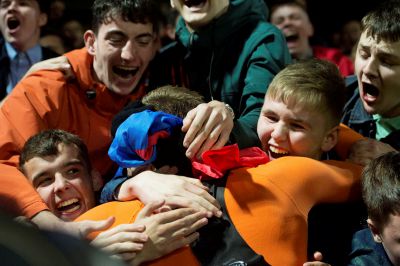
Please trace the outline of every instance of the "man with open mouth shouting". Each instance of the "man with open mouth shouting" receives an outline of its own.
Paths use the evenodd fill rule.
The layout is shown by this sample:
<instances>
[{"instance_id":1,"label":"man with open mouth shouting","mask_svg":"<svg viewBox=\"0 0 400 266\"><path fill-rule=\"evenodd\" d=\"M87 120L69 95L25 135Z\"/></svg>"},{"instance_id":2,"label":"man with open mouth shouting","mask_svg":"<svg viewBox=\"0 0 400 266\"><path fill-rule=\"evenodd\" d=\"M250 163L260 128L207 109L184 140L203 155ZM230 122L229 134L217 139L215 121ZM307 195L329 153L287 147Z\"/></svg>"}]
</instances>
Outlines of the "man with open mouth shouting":
<instances>
[{"instance_id":1,"label":"man with open mouth shouting","mask_svg":"<svg viewBox=\"0 0 400 266\"><path fill-rule=\"evenodd\" d=\"M6 96L14 87L23 76L32 64L36 63L42 60L57 56L57 54L46 48L40 46L39 42L41 27L47 23L47 12L51 1L45 0L0 0L0 30L3 37L0 41L0 100Z\"/></svg>"},{"instance_id":2,"label":"man with open mouth shouting","mask_svg":"<svg viewBox=\"0 0 400 266\"><path fill-rule=\"evenodd\" d=\"M371 139L358 142L353 158L364 164L373 158L376 153L380 154L395 149L400 150L400 81L399 77L400 71L400 23L398 19L400 15L400 4L396 1L387 1L362 19L362 34L357 49L355 61L355 69L356 75L348 78L347 82L350 93L354 89L354 94L345 106L345 111L342 121L356 131Z\"/></svg>"}]
</instances>

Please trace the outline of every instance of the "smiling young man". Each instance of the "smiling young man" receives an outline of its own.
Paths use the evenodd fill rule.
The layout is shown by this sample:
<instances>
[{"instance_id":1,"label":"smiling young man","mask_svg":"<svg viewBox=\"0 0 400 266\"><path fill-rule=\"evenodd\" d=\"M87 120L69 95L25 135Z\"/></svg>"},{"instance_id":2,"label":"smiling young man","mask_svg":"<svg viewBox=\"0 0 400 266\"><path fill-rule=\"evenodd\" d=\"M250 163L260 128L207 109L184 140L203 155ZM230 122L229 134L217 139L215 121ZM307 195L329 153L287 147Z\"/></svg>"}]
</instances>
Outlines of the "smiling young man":
<instances>
[{"instance_id":1,"label":"smiling young man","mask_svg":"<svg viewBox=\"0 0 400 266\"><path fill-rule=\"evenodd\" d=\"M155 43L158 21L157 13L153 2L149 0L131 0L126 1L97 0L93 6L93 28L85 33L85 48L65 54L71 64L75 79L67 80L62 71L39 71L23 79L0 107L0 122L2 129L0 135L0 169L1 175L0 184L1 210L16 215L24 215L42 227L61 227L82 235L87 231L81 229L79 223L67 226L50 213L46 205L17 168L19 153L26 140L38 132L51 128L59 128L79 135L87 145L94 168L98 169L101 175L105 177L113 172L113 164L107 156L107 151L111 141L109 130L113 116L123 108L127 103L143 94L142 83L143 74L156 51ZM197 185L181 179L181 186L172 185L177 195L196 196L207 191L202 188L195 190L189 188ZM143 186L140 195L153 192L150 186ZM217 210L215 206L207 201L209 210ZM149 179L142 175L136 180ZM195 204L197 200L189 200L190 204ZM166 187L168 182L162 182Z\"/></svg>"},{"instance_id":2,"label":"smiling young man","mask_svg":"<svg viewBox=\"0 0 400 266\"><path fill-rule=\"evenodd\" d=\"M343 117L342 122L361 134L367 137L378 140L387 144L398 150L400 149L400 81L398 77L400 73L400 26L398 18L400 15L400 5L398 1L386 1L376 9L367 14L362 20L362 34L357 49L355 61L356 76L348 78L348 85L349 89L355 89L354 94L345 107L345 113Z\"/></svg>"},{"instance_id":3,"label":"smiling young man","mask_svg":"<svg viewBox=\"0 0 400 266\"><path fill-rule=\"evenodd\" d=\"M0 39L0 100L4 98L14 87L24 75L31 65L45 59L57 56L57 54L39 45L39 41L41 29L47 22L47 13L51 2L47 0L0 0L0 30L4 40Z\"/></svg>"}]
</instances>

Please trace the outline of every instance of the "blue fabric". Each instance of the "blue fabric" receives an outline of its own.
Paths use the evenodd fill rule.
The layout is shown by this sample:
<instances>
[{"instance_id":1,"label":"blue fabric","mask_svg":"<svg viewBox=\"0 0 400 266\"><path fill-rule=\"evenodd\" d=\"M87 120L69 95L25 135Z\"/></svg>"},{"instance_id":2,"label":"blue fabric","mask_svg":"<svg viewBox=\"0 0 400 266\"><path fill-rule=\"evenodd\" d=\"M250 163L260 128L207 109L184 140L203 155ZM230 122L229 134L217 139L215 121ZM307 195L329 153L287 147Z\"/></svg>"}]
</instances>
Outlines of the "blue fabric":
<instances>
[{"instance_id":1,"label":"blue fabric","mask_svg":"<svg viewBox=\"0 0 400 266\"><path fill-rule=\"evenodd\" d=\"M348 265L366 266L374 265L387 266L393 266L388 257L381 243L376 243L373 239L372 234L368 228L357 232L354 236L352 242L352 250L350 256L350 261Z\"/></svg>"},{"instance_id":2,"label":"blue fabric","mask_svg":"<svg viewBox=\"0 0 400 266\"><path fill-rule=\"evenodd\" d=\"M10 59L10 70L7 88L7 93L10 93L15 86L19 81L25 74L31 66L33 64L41 61L42 55L42 50L39 44L36 45L27 51L25 52L16 51L12 45L6 42L5 46L8 56Z\"/></svg>"},{"instance_id":3,"label":"blue fabric","mask_svg":"<svg viewBox=\"0 0 400 266\"><path fill-rule=\"evenodd\" d=\"M128 178L123 175L123 168L134 167L149 164L155 160L156 156L156 152L155 145L149 145L148 141L149 137L153 136L161 131L166 131L170 135L175 127L182 127L182 119L173 115L157 111L146 110L141 112L130 115L118 128L108 152L110 158L119 165L116 175L108 182L106 184L101 192L100 201L102 203L114 200L114 192L118 186ZM143 158L140 151L146 151L150 152L150 158Z\"/></svg>"}]
</instances>

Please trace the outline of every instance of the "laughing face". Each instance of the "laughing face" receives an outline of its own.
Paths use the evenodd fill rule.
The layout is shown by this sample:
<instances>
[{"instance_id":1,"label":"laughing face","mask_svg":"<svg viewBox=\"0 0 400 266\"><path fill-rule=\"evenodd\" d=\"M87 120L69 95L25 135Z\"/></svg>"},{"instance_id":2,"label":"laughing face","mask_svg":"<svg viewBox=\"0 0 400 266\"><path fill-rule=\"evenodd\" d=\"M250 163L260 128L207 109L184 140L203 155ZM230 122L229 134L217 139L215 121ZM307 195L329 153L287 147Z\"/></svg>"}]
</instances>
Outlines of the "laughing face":
<instances>
[{"instance_id":1,"label":"laughing face","mask_svg":"<svg viewBox=\"0 0 400 266\"><path fill-rule=\"evenodd\" d=\"M262 144L263 150L268 153L271 159L276 159L285 156L303 156L319 160L323 152L327 152L336 144L337 130L329 128L327 120L323 113L314 111L307 110L306 108L289 106L282 102L273 100L266 96L263 107L258 121L257 130L259 138Z\"/></svg>"},{"instance_id":2,"label":"laughing face","mask_svg":"<svg viewBox=\"0 0 400 266\"><path fill-rule=\"evenodd\" d=\"M92 31L87 31L84 36L86 46L90 54L94 56L93 67L97 80L105 84L111 90L117 94L122 95L127 95L133 92L137 86L150 61L154 56L157 48L155 40L155 34L151 23L143 24L124 21L119 18L115 18L107 23L100 25L97 35Z\"/></svg>"},{"instance_id":3,"label":"laughing face","mask_svg":"<svg viewBox=\"0 0 400 266\"><path fill-rule=\"evenodd\" d=\"M45 13L41 13L37 0L0 0L0 29L6 41L12 44L17 49L20 51L25 51L31 48L38 43L40 35L40 27L46 24L47 20L47 16Z\"/></svg>"},{"instance_id":4,"label":"laughing face","mask_svg":"<svg viewBox=\"0 0 400 266\"><path fill-rule=\"evenodd\" d=\"M393 43L382 40L379 43L375 38L368 36L365 32L361 35L357 50L355 64L355 70L358 80L360 97L367 112L371 114L379 114L385 117L391 117L400 116L400 41Z\"/></svg>"},{"instance_id":5,"label":"laughing face","mask_svg":"<svg viewBox=\"0 0 400 266\"><path fill-rule=\"evenodd\" d=\"M194 30L202 26L207 25L210 21L226 12L229 6L229 0L171 0L171 6L177 10L183 18L189 27L189 28Z\"/></svg>"},{"instance_id":6,"label":"laughing face","mask_svg":"<svg viewBox=\"0 0 400 266\"><path fill-rule=\"evenodd\" d=\"M290 53L293 58L300 59L304 59L307 55L311 53L311 48L309 44L309 39L313 34L313 27L310 21L307 13L300 7L296 5L282 5L273 10L271 14L271 23L277 26L283 33L286 38L287 43Z\"/></svg>"},{"instance_id":7,"label":"laughing face","mask_svg":"<svg viewBox=\"0 0 400 266\"><path fill-rule=\"evenodd\" d=\"M58 144L58 155L48 156L43 158L39 157L35 157L27 161L24 165L24 172L36 190L47 205L52 213L61 219L67 221L71 221L95 206L94 188L93 183L98 184L95 180L101 177L93 172L89 174L87 166L80 155L77 147L73 145Z\"/></svg>"}]
</instances>

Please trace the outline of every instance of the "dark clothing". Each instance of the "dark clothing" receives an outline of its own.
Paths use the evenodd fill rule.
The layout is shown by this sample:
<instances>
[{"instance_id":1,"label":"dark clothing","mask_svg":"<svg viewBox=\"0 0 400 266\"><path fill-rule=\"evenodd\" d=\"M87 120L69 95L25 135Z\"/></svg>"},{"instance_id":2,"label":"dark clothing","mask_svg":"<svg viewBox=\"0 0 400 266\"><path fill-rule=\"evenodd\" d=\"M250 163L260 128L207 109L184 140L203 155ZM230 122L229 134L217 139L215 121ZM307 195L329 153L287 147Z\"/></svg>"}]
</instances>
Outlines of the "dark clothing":
<instances>
[{"instance_id":1,"label":"dark clothing","mask_svg":"<svg viewBox=\"0 0 400 266\"><path fill-rule=\"evenodd\" d=\"M353 91L354 92L349 100L346 104L344 110L344 114L341 122L345 124L357 132L366 137L370 138L375 139L376 133L376 123L371 115L366 112L363 106L362 100L361 100L359 95L357 78L355 76L351 76L346 79L346 84L349 92ZM386 137L379 140L390 145L397 150L400 150L400 131L396 130L391 133Z\"/></svg>"},{"instance_id":2,"label":"dark clothing","mask_svg":"<svg viewBox=\"0 0 400 266\"><path fill-rule=\"evenodd\" d=\"M264 0L231 0L228 11L224 14L195 32L190 33L181 17L178 22L176 32L177 41L163 48L155 59L150 68L149 88L155 88L167 84L183 86L201 93L207 102L211 100L217 100L229 104L233 109L237 118L231 135L231 141L238 143L241 148L260 145L256 130L257 122L263 103L266 90L274 76L290 62L290 57L285 40L280 31L266 20L268 12Z\"/></svg>"},{"instance_id":3,"label":"dark clothing","mask_svg":"<svg viewBox=\"0 0 400 266\"><path fill-rule=\"evenodd\" d=\"M368 228L357 232L354 236L352 242L352 251L350 255L349 262L348 266L368 266L372 265L389 266L393 266L388 257L383 247L382 243L378 243L373 240L372 234Z\"/></svg>"},{"instance_id":4,"label":"dark clothing","mask_svg":"<svg viewBox=\"0 0 400 266\"><path fill-rule=\"evenodd\" d=\"M5 44L5 40L2 38L0 38L0 101L7 95L6 88L7 90L9 71L10 73L10 62L6 49ZM43 56L42 60L44 60L55 57L59 56L58 54L47 48L41 46L42 50L42 54Z\"/></svg>"}]
</instances>

